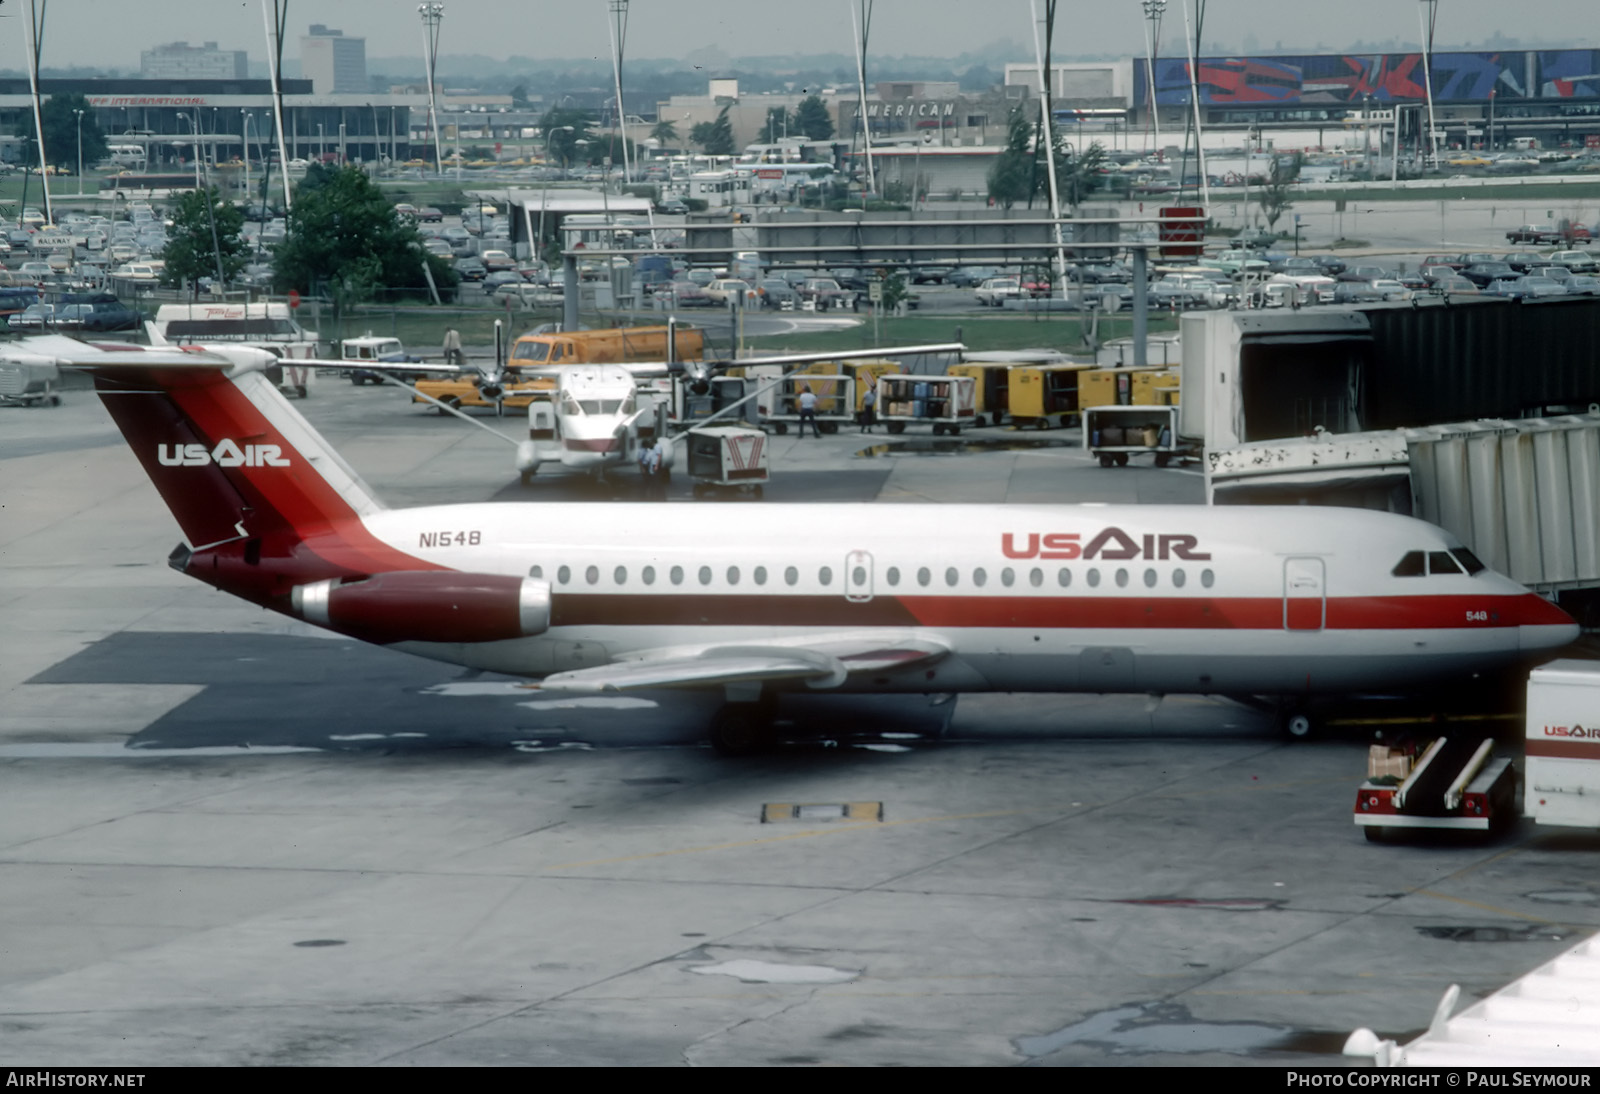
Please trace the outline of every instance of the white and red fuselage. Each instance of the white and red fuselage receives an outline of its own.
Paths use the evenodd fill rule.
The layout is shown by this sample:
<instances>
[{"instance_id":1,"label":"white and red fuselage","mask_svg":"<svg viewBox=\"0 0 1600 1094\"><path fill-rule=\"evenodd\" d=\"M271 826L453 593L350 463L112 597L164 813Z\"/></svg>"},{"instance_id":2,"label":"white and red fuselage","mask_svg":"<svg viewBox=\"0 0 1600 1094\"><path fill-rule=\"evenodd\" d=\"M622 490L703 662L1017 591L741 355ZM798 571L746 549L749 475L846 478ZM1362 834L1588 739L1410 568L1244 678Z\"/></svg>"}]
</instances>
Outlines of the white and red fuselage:
<instances>
[{"instance_id":1,"label":"white and red fuselage","mask_svg":"<svg viewBox=\"0 0 1600 1094\"><path fill-rule=\"evenodd\" d=\"M1065 691L1300 695L1353 691L1403 691L1532 659L1577 637L1573 620L1539 596L1482 567L1441 529L1405 517L1348 509L1169 506L855 505L727 506L493 503L392 510L381 507L356 475L258 373L122 350L93 366L103 398L182 525L192 548L177 564L189 574L262 605L363 639L461 665L535 677L582 672L585 687L608 686L605 668L643 659L663 667L654 683L715 687L743 677L781 682L784 654L820 665L805 686L858 692Z\"/></svg>"}]
</instances>

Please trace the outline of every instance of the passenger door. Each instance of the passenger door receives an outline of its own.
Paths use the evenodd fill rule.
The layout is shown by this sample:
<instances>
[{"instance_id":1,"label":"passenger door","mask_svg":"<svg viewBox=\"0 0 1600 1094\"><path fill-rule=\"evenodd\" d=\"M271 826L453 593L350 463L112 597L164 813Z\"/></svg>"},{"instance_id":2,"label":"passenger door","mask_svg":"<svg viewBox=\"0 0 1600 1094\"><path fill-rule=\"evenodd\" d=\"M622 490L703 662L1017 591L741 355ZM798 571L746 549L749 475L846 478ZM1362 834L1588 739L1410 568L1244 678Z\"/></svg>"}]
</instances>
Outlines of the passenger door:
<instances>
[{"instance_id":1,"label":"passenger door","mask_svg":"<svg viewBox=\"0 0 1600 1094\"><path fill-rule=\"evenodd\" d=\"M1294 631L1320 631L1325 625L1325 576L1324 563L1321 558L1286 558L1284 565L1284 629Z\"/></svg>"}]
</instances>

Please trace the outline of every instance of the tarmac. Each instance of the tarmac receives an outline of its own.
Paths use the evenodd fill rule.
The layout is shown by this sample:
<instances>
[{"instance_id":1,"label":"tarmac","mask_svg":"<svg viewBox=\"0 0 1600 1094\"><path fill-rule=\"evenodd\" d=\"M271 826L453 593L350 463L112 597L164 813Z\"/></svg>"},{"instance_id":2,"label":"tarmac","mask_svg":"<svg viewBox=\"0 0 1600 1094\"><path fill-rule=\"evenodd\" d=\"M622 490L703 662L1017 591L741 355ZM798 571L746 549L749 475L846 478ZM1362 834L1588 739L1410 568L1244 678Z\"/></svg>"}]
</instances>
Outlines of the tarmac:
<instances>
[{"instance_id":1,"label":"tarmac","mask_svg":"<svg viewBox=\"0 0 1600 1094\"><path fill-rule=\"evenodd\" d=\"M1405 1039L1425 1027L1450 983L1470 999L1500 988L1600 927L1600 837L1520 827L1492 842L1428 836L1369 846L1350 819L1369 737L1356 729L1290 745L1255 711L1207 697L967 696L956 702L815 700L788 713L812 728L767 757L726 760L700 743L707 705L667 695L547 700L509 678L477 674L328 636L217 593L165 566L179 531L95 398L73 389L60 409L0 409L0 1061L10 1065L1099 1065L1330 1066L1356 1026ZM763 500L696 501L679 476L667 504L790 504L938 502L1201 502L1194 469L1099 468L1068 433L983 429L955 438L861 435L849 428L821 440L773 437L773 480ZM300 407L389 504L630 497L631 471L606 484L552 476L519 485L509 444L409 404L401 393L321 379Z\"/></svg>"}]
</instances>

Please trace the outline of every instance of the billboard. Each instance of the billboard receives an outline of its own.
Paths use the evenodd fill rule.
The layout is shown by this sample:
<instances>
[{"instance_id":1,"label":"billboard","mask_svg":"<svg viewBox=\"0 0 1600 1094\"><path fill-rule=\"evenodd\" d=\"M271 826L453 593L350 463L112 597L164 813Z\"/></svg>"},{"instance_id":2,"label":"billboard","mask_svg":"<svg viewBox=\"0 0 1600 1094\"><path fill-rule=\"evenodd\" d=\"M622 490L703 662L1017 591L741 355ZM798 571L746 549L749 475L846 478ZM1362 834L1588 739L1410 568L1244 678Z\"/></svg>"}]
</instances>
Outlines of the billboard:
<instances>
[{"instance_id":1,"label":"billboard","mask_svg":"<svg viewBox=\"0 0 1600 1094\"><path fill-rule=\"evenodd\" d=\"M1206 105L1362 105L1368 102L1422 102L1427 94L1421 53L1345 54L1202 58L1198 63L1199 100ZM1491 93L1499 100L1600 98L1600 49L1434 53L1430 68L1435 102L1488 103ZM1187 58L1158 58L1155 65L1157 102L1164 106L1182 106L1190 102L1190 76ZM1134 101L1142 107L1148 99L1147 61L1135 58Z\"/></svg>"}]
</instances>

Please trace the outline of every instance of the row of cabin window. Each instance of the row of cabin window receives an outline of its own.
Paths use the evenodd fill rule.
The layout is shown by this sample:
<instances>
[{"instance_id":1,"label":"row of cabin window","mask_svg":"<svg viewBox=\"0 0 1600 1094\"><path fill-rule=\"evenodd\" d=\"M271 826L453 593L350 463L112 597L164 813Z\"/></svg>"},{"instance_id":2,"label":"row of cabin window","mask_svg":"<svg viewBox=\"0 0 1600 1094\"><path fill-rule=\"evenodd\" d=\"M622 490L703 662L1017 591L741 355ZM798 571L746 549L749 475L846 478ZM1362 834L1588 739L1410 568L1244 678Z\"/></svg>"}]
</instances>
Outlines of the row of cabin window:
<instances>
[{"instance_id":1,"label":"row of cabin window","mask_svg":"<svg viewBox=\"0 0 1600 1094\"><path fill-rule=\"evenodd\" d=\"M869 583L866 567L854 565L849 572L849 587L865 589ZM1035 588L1043 587L1046 581L1045 570L1035 567L1026 572L1026 583ZM998 572L1001 586L1009 588L1015 586L1019 575L1009 566ZM744 576L739 566L727 566L724 579L728 586L738 586ZM944 585L954 588L961 583L961 570L948 566L943 573ZM1056 570L1056 584L1063 589L1073 584L1073 571L1066 566ZM920 567L914 576L918 586L927 587L933 584L934 574L929 567ZM884 579L888 587L899 587L902 575L900 568L891 566L884 571ZM1172 588L1184 588L1188 579L1184 569L1176 568L1168 575ZM710 586L715 578L713 568L705 564L697 569L699 585ZM816 577L820 586L831 587L834 579L833 567L821 566ZM1117 588L1127 588L1131 580L1130 570L1119 568L1111 576ZM1141 575L1145 588L1156 588L1161 578L1154 568L1146 568ZM673 566L668 571L668 579L672 585L683 585L687 574L682 566ZM971 572L971 585L982 588L988 584L988 572L980 566ZM555 580L558 585L572 584L573 576L570 566L562 565L556 571ZM754 585L763 586L768 582L768 568L758 565L750 573ZM600 566L586 566L583 576L588 585L598 585L601 574ZM800 582L798 567L790 566L783 571L783 583L793 587ZM643 585L653 585L658 574L654 566L644 566L639 575ZM628 568L620 565L613 568L612 579L615 585L625 585L628 580ZM1091 567L1085 573L1089 587L1099 587L1102 580L1100 569ZM1214 571L1205 568L1199 575L1200 586L1210 589L1214 583ZM543 578L543 567L536 565L530 569L530 577Z\"/></svg>"}]
</instances>

